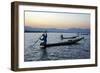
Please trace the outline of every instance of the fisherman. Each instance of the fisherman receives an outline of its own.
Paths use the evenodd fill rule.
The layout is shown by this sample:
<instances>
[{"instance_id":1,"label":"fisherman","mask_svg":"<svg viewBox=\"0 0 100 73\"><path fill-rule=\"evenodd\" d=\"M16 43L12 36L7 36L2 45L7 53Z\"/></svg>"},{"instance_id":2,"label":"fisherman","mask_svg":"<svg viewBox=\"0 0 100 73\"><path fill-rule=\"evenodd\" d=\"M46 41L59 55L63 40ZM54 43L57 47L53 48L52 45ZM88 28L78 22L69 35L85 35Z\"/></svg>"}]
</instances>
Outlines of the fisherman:
<instances>
[{"instance_id":1,"label":"fisherman","mask_svg":"<svg viewBox=\"0 0 100 73\"><path fill-rule=\"evenodd\" d=\"M41 43L40 44L42 53L41 58L41 60L46 60L47 58L47 52L46 48L47 40L47 32L46 30L44 34L43 32L41 39L40 37Z\"/></svg>"},{"instance_id":2,"label":"fisherman","mask_svg":"<svg viewBox=\"0 0 100 73\"><path fill-rule=\"evenodd\" d=\"M47 43L47 32L46 30L44 34L43 32L41 39L40 37L41 42L40 45L42 45L45 49L45 47Z\"/></svg>"},{"instance_id":3,"label":"fisherman","mask_svg":"<svg viewBox=\"0 0 100 73\"><path fill-rule=\"evenodd\" d=\"M63 35L61 33L61 40L63 40Z\"/></svg>"}]
</instances>

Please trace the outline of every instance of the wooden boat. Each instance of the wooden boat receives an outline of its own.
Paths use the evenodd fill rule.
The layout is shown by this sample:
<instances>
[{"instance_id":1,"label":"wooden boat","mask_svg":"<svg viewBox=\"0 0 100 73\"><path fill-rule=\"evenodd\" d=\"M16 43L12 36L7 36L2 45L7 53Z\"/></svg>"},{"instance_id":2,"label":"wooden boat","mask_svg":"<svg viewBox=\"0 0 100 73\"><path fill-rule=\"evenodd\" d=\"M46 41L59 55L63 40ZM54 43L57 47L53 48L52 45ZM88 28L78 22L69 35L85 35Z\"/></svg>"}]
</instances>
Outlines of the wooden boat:
<instances>
[{"instance_id":1,"label":"wooden boat","mask_svg":"<svg viewBox=\"0 0 100 73\"><path fill-rule=\"evenodd\" d=\"M45 44L40 44L40 46L45 47L58 46L67 45L71 45L76 43L85 38L83 37L79 37L81 38L77 38L69 40L64 42L52 43L44 45Z\"/></svg>"}]
</instances>

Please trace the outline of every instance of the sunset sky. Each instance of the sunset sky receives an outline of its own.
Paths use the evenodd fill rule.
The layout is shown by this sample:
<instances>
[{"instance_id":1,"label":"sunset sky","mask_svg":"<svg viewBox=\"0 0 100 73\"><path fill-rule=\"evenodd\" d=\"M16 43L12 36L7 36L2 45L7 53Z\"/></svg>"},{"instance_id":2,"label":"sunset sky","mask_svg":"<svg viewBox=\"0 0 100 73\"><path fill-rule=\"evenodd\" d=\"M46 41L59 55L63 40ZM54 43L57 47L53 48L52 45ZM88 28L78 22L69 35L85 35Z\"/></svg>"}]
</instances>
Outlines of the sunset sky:
<instances>
[{"instance_id":1,"label":"sunset sky","mask_svg":"<svg viewBox=\"0 0 100 73\"><path fill-rule=\"evenodd\" d=\"M60 29L73 28L90 28L90 14L75 13L63 13L59 12L61 13L53 12L33 12L35 11L31 12L33 11L29 12L31 11L26 11L25 14L25 26L30 26L34 28L60 28L58 29L62 28Z\"/></svg>"}]
</instances>

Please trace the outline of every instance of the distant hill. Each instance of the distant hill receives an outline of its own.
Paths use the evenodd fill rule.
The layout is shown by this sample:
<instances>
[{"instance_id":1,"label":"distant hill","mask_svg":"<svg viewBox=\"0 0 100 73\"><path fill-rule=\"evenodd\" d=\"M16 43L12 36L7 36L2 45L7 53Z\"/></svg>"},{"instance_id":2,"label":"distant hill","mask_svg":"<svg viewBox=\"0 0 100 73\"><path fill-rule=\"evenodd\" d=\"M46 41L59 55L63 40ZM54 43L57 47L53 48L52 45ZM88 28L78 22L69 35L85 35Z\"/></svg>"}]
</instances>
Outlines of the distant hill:
<instances>
[{"instance_id":1,"label":"distant hill","mask_svg":"<svg viewBox=\"0 0 100 73\"><path fill-rule=\"evenodd\" d=\"M65 29L61 29L51 28L34 28L27 26L24 27L24 32L44 32L46 30L48 32L61 32L66 33L64 32L69 33L75 33L79 32L86 33L90 33L90 29L86 29L76 28Z\"/></svg>"}]
</instances>

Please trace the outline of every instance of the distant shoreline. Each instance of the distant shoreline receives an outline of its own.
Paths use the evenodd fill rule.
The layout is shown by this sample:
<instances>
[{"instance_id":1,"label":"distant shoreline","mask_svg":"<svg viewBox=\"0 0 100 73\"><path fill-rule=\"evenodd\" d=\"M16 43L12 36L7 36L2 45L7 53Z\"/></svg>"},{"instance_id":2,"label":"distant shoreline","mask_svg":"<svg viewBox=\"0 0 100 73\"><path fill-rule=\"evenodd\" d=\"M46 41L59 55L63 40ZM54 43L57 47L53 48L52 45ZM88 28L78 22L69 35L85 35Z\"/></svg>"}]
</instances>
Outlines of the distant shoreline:
<instances>
[{"instance_id":1,"label":"distant shoreline","mask_svg":"<svg viewBox=\"0 0 100 73\"><path fill-rule=\"evenodd\" d=\"M90 34L90 32L46 32L49 33L85 33ZM29 31L24 31L24 33L45 33L42 31L35 31L37 32Z\"/></svg>"}]
</instances>

